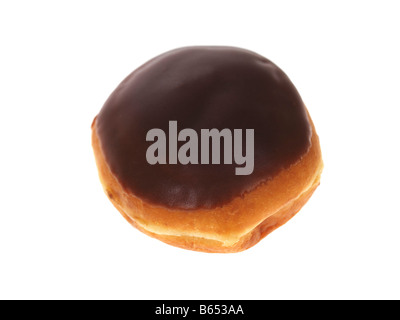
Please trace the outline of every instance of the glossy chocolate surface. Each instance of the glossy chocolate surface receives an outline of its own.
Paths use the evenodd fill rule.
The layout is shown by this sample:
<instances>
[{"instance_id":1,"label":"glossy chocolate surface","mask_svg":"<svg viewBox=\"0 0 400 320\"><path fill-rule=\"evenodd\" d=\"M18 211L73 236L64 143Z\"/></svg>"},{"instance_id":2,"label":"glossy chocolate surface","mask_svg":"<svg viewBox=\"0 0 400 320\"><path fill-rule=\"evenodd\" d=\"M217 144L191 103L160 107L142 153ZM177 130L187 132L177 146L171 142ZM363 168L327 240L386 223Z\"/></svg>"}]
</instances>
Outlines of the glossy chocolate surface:
<instances>
[{"instance_id":1,"label":"glossy chocolate surface","mask_svg":"<svg viewBox=\"0 0 400 320\"><path fill-rule=\"evenodd\" d=\"M310 147L311 129L304 105L295 87L282 70L265 58L257 54L243 49L228 47L186 47L165 53L149 61L130 74L116 89L108 99L97 117L96 128L106 160L121 184L140 198L153 204L171 208L187 209L214 208L225 204L271 178L281 170L296 162ZM150 165L146 160L146 150L154 142L146 141L146 133L153 128L160 128L168 135L169 121L177 121L179 130L192 127L200 136L200 129L247 129L254 129L254 172L250 175L235 175L236 164L160 164ZM178 141L178 147L185 143Z\"/></svg>"}]
</instances>

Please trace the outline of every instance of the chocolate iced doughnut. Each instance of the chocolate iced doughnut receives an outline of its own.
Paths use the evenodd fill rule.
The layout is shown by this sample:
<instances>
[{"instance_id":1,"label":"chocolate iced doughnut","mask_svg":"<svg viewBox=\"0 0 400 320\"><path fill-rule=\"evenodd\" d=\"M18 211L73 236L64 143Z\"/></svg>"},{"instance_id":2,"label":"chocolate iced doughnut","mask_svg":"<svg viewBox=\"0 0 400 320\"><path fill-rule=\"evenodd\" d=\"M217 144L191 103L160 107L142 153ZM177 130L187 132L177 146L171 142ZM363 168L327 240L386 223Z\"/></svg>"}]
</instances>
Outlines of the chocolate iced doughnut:
<instances>
[{"instance_id":1,"label":"chocolate iced doughnut","mask_svg":"<svg viewBox=\"0 0 400 320\"><path fill-rule=\"evenodd\" d=\"M285 73L269 60L251 51L229 47L186 47L165 53L149 61L130 74L110 96L93 123L93 145L101 180L108 196L124 217L140 230L167 243L193 250L216 252L234 252L248 248L274 229L284 223L298 211L318 185L322 164L318 138L311 120L299 94ZM149 147L161 139L149 139L149 132L155 129L165 133L165 148L161 147L154 154L156 160L148 162ZM190 140L198 143L179 151ZM249 164L239 157L247 152ZM221 139L204 134L207 129ZM181 158L188 159L188 152L192 153L189 160L182 163ZM191 133L181 138L181 131L187 133ZM253 149L247 149L251 142Z\"/></svg>"}]
</instances>

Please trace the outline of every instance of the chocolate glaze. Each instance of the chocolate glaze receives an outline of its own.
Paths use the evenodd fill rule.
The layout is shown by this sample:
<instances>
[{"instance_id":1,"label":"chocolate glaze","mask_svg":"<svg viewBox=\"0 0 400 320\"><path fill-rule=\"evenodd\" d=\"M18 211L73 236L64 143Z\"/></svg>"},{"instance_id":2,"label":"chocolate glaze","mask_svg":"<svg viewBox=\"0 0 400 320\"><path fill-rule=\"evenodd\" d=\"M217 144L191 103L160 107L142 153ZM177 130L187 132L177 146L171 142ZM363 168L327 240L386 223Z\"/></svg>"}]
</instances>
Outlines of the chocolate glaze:
<instances>
[{"instance_id":1,"label":"chocolate glaze","mask_svg":"<svg viewBox=\"0 0 400 320\"><path fill-rule=\"evenodd\" d=\"M105 157L112 171L124 187L143 200L165 207L185 209L214 208L226 204L236 197L242 195L297 161L310 147L311 129L303 102L296 89L284 72L269 60L255 53L242 49L230 47L186 47L167 52L149 61L130 74L116 89L108 99L99 114L95 125ZM146 160L146 150L153 142L145 140L148 130L155 128L163 129L168 138L168 124L173 120L178 122L178 132L185 128L193 128L200 135L200 129L244 129L254 129L254 172L250 175L235 175L236 164L179 164L149 165Z\"/></svg>"}]
</instances>

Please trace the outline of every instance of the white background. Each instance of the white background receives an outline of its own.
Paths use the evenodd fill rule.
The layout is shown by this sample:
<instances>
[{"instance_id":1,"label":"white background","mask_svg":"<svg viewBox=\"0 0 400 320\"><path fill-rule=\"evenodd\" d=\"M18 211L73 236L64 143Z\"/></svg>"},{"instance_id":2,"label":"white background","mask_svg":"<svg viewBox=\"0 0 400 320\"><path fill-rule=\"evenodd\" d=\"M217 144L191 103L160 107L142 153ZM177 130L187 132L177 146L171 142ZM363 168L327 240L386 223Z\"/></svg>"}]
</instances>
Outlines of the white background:
<instances>
[{"instance_id":1,"label":"white background","mask_svg":"<svg viewBox=\"0 0 400 320\"><path fill-rule=\"evenodd\" d=\"M397 1L167 1L1 1L0 9L0 299L400 299L400 253L399 167L400 49L400 9ZM126 222L104 195L98 178L90 141L90 124L109 95L124 77L147 60L167 50L188 45L223 45L238 46L257 52L273 61L287 73L298 89L310 112L320 136L325 166L320 186L311 199L296 217L249 250L235 254L207 254L188 251L166 245L139 232Z\"/></svg>"}]
</instances>

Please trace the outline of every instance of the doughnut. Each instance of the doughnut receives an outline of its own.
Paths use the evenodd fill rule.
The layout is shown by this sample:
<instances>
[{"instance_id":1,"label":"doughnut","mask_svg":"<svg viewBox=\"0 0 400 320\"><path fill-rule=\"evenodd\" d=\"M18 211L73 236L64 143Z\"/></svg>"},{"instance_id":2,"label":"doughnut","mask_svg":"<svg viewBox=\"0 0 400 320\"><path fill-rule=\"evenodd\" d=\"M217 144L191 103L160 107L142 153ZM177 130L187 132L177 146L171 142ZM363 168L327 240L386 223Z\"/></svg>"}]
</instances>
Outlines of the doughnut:
<instances>
[{"instance_id":1,"label":"doughnut","mask_svg":"<svg viewBox=\"0 0 400 320\"><path fill-rule=\"evenodd\" d=\"M111 94L92 123L92 146L101 183L108 198L126 220L143 233L176 247L203 252L228 253L246 250L292 218L308 200L319 185L323 164L318 136L309 114L297 90L288 77L279 67L261 55L241 48L220 46L194 46L180 48L164 53L150 60L128 75Z\"/></svg>"}]
</instances>

